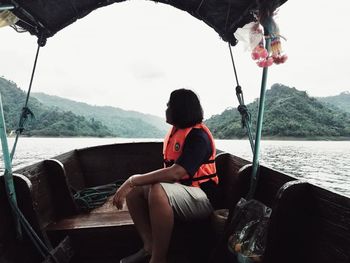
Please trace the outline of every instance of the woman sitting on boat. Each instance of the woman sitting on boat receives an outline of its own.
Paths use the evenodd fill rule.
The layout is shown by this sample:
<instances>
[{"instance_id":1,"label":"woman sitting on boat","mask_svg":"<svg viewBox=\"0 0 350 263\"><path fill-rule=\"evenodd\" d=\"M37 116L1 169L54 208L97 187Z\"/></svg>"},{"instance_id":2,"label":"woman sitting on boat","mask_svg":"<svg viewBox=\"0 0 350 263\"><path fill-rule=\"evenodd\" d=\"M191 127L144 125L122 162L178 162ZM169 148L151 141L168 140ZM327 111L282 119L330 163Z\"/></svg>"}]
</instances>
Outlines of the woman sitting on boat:
<instances>
[{"instance_id":1,"label":"woman sitting on boat","mask_svg":"<svg viewBox=\"0 0 350 263\"><path fill-rule=\"evenodd\" d=\"M213 210L211 202L212 196L217 188L218 181L215 165L215 147L214 140L208 128L202 123L203 117L203 111L199 99L193 91L185 89L180 89L172 92L166 110L166 122L173 125L165 139L163 147L164 163L164 168L147 173L133 175L119 188L114 197L113 202L118 209L122 209L125 197L130 214L145 246L136 253L121 260L120 263L130 263L143 262L158 263L166 262L166 258L175 219L187 221L209 216Z\"/></svg>"}]
</instances>

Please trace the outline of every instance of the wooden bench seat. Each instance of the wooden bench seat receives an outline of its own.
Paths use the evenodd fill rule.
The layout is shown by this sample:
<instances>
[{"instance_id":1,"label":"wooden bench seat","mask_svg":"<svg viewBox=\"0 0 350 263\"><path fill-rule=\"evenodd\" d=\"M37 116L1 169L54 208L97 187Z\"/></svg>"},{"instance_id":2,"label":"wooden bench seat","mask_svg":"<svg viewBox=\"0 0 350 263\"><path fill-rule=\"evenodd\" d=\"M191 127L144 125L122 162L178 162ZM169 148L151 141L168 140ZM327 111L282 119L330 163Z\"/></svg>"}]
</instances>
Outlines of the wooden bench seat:
<instances>
[{"instance_id":1,"label":"wooden bench seat","mask_svg":"<svg viewBox=\"0 0 350 263\"><path fill-rule=\"evenodd\" d=\"M69 236L74 250L74 255L73 262L79 262L86 259L116 258L117 259L132 253L141 246L141 241L136 231L127 209L119 211L112 205L112 197L101 207L95 209L89 213L80 213L74 201L73 195L67 177L64 164L55 159L50 159L18 171L27 176L32 184L31 188L23 201L23 206L29 208L25 213L30 222L35 228L37 232L50 247L56 247L64 240L66 236Z\"/></svg>"},{"instance_id":2,"label":"wooden bench seat","mask_svg":"<svg viewBox=\"0 0 350 263\"><path fill-rule=\"evenodd\" d=\"M126 207L122 210L118 210L112 203L113 196L110 196L104 205L100 207L95 209L88 213L78 214L73 216L67 217L58 221L54 222L47 226L46 230L49 231L67 230L76 229L99 228L100 227L115 227L129 225L133 225L133 222L129 213Z\"/></svg>"},{"instance_id":3,"label":"wooden bench seat","mask_svg":"<svg viewBox=\"0 0 350 263\"><path fill-rule=\"evenodd\" d=\"M100 207L96 208L89 212L83 213L76 208L68 213L68 211L46 226L45 230L49 232L58 231L62 231L82 229L89 229L105 227L113 227L133 225L133 222L126 206L121 210L119 210L112 204L113 200L113 196L110 196L105 203L105 204ZM60 199L64 198L65 201L63 205L66 206L68 201L70 207L76 206L74 202L73 194L67 182L66 173L64 165L60 161L53 159L45 160L46 167L48 167L50 171L51 181L54 181L56 188L60 189L60 193L65 193L66 197L60 196ZM62 208L62 204L60 204L60 208Z\"/></svg>"}]
</instances>

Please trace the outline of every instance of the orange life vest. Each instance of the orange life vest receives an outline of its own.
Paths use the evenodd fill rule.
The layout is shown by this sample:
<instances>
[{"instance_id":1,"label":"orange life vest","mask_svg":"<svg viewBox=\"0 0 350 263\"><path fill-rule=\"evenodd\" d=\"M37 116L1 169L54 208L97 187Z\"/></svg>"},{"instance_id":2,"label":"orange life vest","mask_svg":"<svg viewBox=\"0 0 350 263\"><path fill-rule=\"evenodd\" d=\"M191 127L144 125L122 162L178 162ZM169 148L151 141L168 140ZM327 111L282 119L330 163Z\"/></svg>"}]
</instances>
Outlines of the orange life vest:
<instances>
[{"instance_id":1,"label":"orange life vest","mask_svg":"<svg viewBox=\"0 0 350 263\"><path fill-rule=\"evenodd\" d=\"M192 178L188 176L181 179L180 182L181 183L193 186L199 187L200 184L209 180L213 180L218 185L218 178L216 174L215 158L216 154L216 150L214 142L214 138L209 130L205 125L201 123L191 127L183 129L179 129L172 127L166 136L164 141L163 148L164 166L167 167L171 166L178 159L182 153L185 140L187 136L193 128L198 128L202 129L207 133L211 143L212 153L208 161L202 164Z\"/></svg>"}]
</instances>

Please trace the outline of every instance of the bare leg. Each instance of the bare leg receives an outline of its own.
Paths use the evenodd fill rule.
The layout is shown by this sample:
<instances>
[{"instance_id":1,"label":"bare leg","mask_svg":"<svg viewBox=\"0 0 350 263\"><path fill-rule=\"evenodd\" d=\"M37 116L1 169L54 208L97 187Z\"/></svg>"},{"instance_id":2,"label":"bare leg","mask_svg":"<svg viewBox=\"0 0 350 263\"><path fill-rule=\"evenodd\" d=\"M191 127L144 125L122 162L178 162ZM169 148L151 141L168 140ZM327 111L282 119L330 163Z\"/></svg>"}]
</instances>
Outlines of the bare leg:
<instances>
[{"instance_id":1,"label":"bare leg","mask_svg":"<svg viewBox=\"0 0 350 263\"><path fill-rule=\"evenodd\" d=\"M164 190L160 184L153 184L150 188L148 200L149 202L149 210L153 241L152 252L152 257L149 263L165 263L171 236L173 228L174 221L174 217L172 208L169 203L168 198Z\"/></svg>"},{"instance_id":2,"label":"bare leg","mask_svg":"<svg viewBox=\"0 0 350 263\"><path fill-rule=\"evenodd\" d=\"M144 249L151 254L152 252L152 237L150 220L149 213L148 200L148 195L150 186L142 186L134 188L127 196L126 199L129 212L132 218L138 232L139 233L144 244Z\"/></svg>"}]
</instances>

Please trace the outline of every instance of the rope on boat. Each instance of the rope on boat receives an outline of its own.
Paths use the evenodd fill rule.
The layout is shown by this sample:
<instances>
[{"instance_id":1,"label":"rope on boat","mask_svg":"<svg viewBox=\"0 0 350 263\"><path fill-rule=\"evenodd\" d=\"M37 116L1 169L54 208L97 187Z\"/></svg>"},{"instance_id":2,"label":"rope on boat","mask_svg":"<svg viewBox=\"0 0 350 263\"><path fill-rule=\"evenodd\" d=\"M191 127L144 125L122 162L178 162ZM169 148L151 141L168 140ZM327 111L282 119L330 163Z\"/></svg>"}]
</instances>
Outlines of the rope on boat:
<instances>
[{"instance_id":1,"label":"rope on boat","mask_svg":"<svg viewBox=\"0 0 350 263\"><path fill-rule=\"evenodd\" d=\"M255 142L253 139L251 128L250 126L251 118L250 114L245 104L241 87L238 81L237 71L235 65L232 53L231 45L229 43L229 48L233 67L237 86L236 87L236 93L240 106L239 104L238 110L242 117L242 124L246 128L250 143L253 154L253 161L249 192L248 191L247 200L249 200L253 198L257 186L259 174L259 160L260 144L262 129L265 101L266 85L267 79L268 67L264 67L262 76L260 96L257 123L255 138ZM265 45L268 52L270 48L271 38L265 36L269 36L271 31L271 18L266 20L264 27L265 37Z\"/></svg>"},{"instance_id":2,"label":"rope on boat","mask_svg":"<svg viewBox=\"0 0 350 263\"><path fill-rule=\"evenodd\" d=\"M29 86L24 106L22 109L22 111L19 122L18 127L16 130L16 136L13 147L11 153L11 159L12 161L15 152L18 140L20 135L24 130L24 126L28 119L28 116L34 117L34 115L32 111L28 108L28 104L31 90L35 72L38 58L39 54L40 48L46 44L46 39L42 37L38 39L38 44L35 58L33 67Z\"/></svg>"},{"instance_id":3,"label":"rope on boat","mask_svg":"<svg viewBox=\"0 0 350 263\"><path fill-rule=\"evenodd\" d=\"M56 263L60 262L50 250L48 245L43 242L27 220L19 208L17 204L16 196L14 188L13 178L12 171L12 162L15 151L20 134L23 132L25 124L29 116L33 117L34 115L28 107L29 98L33 81L35 71L40 48L46 44L46 38L40 37L38 40L38 45L37 49L30 82L24 107L22 109L18 127L16 130L16 136L14 144L10 154L6 146L6 153L3 146L4 157L8 156L8 160L5 171L4 177L8 179L5 180L5 187L7 192L9 203L15 218L16 222L20 223L30 239L33 243L42 257L46 259L48 258L52 259ZM19 239L22 239L22 233L19 223L17 229L17 234ZM5 139L1 138L2 140L2 144L7 146L7 139L5 135ZM2 102L1 105L1 113L2 111ZM7 132L3 129L5 134Z\"/></svg>"},{"instance_id":4,"label":"rope on boat","mask_svg":"<svg viewBox=\"0 0 350 263\"><path fill-rule=\"evenodd\" d=\"M114 182L113 183L84 189L79 191L75 191L75 195L74 193L73 196L75 202L78 206L80 210L84 212L88 212L95 208L102 206L107 200L109 196L113 195L116 191L125 181L126 180L118 180Z\"/></svg>"},{"instance_id":5,"label":"rope on boat","mask_svg":"<svg viewBox=\"0 0 350 263\"><path fill-rule=\"evenodd\" d=\"M242 89L240 85L239 86L238 76L235 64L231 47L230 43L228 43L231 59L234 71L235 78L236 82L236 95L239 102L238 110L241 115L242 120L241 120L243 128L245 127L246 128L252 151L254 154L254 146L255 148L251 126L251 115L247 107L244 102L244 99Z\"/></svg>"}]
</instances>

